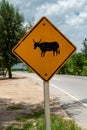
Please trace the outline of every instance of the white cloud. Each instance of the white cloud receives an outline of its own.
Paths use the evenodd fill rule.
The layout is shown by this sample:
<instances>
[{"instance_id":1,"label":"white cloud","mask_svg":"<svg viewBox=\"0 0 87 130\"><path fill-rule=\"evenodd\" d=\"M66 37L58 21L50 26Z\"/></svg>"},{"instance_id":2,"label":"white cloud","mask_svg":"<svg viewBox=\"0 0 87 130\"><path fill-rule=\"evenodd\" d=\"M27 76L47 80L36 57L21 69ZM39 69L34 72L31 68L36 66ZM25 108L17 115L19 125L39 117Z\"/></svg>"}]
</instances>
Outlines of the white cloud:
<instances>
[{"instance_id":1,"label":"white cloud","mask_svg":"<svg viewBox=\"0 0 87 130\"><path fill-rule=\"evenodd\" d=\"M85 19L86 18L87 20L87 12L82 12L81 14L80 12L80 17L84 18Z\"/></svg>"},{"instance_id":2,"label":"white cloud","mask_svg":"<svg viewBox=\"0 0 87 130\"><path fill-rule=\"evenodd\" d=\"M66 23L72 26L79 26L86 23L87 21L87 13L86 12L82 12L78 15L75 14L71 16L67 16L66 19Z\"/></svg>"},{"instance_id":3,"label":"white cloud","mask_svg":"<svg viewBox=\"0 0 87 130\"><path fill-rule=\"evenodd\" d=\"M64 15L67 11L71 11L67 13L69 13L75 10L77 10L85 4L85 1L87 4L86 0L57 0L57 2L53 3L44 2L44 4L40 5L42 6L37 7L37 12L40 14L42 14L42 12L47 15L58 14L58 15L62 15L64 12Z\"/></svg>"},{"instance_id":4,"label":"white cloud","mask_svg":"<svg viewBox=\"0 0 87 130\"><path fill-rule=\"evenodd\" d=\"M22 1L18 0L15 2L15 0L8 0L9 2L16 6L20 5L22 3L20 2Z\"/></svg>"},{"instance_id":5,"label":"white cloud","mask_svg":"<svg viewBox=\"0 0 87 130\"><path fill-rule=\"evenodd\" d=\"M20 9L18 10L24 15L25 19L26 22L31 21L34 16L35 18L35 22L36 22L43 16L47 16L53 23L56 26L67 36L79 47L77 48L80 48L78 43L81 43L87 35L87 0L7 0L12 3L13 3L14 6ZM78 32L78 36L77 34Z\"/></svg>"}]
</instances>

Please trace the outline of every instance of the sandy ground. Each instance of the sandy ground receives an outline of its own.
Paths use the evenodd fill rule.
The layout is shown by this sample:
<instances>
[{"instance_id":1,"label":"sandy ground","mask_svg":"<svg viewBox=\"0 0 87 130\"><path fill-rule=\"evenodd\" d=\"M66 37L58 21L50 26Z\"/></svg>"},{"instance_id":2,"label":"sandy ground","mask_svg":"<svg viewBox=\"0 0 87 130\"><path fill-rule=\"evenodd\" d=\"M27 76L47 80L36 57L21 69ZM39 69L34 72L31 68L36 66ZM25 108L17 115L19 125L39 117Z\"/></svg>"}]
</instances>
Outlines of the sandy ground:
<instances>
[{"instance_id":1,"label":"sandy ground","mask_svg":"<svg viewBox=\"0 0 87 130\"><path fill-rule=\"evenodd\" d=\"M16 117L24 114L28 114L32 112L40 109L44 109L44 105L43 100L44 102L43 93L43 88L42 88L31 78L19 76L21 77L16 76L18 75L13 75L13 79L9 79L0 77L0 130L4 130L4 126L6 126L10 124L15 124L18 122L15 119ZM66 114L64 110L63 111L58 103L58 99L56 102L56 99L52 99L50 100L50 104L51 112L52 112L61 116L65 118L69 119L68 115ZM18 105L19 103L22 107L22 109L20 110L15 110L15 111L8 109L8 107L14 105Z\"/></svg>"}]
</instances>

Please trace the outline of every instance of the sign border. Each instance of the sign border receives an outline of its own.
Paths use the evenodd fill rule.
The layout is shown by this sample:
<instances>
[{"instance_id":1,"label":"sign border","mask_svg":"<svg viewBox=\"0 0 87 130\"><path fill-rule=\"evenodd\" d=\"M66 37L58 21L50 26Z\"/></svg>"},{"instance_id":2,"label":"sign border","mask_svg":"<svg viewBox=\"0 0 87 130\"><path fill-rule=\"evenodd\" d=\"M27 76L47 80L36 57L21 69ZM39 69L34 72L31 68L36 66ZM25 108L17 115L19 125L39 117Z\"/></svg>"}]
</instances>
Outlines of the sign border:
<instances>
[{"instance_id":1,"label":"sign border","mask_svg":"<svg viewBox=\"0 0 87 130\"><path fill-rule=\"evenodd\" d=\"M36 23L38 24L34 25L34 27L26 34L25 35L15 46L12 50L12 53L15 55L29 67L41 77L44 81L49 81L56 72L60 69L61 69L61 68L64 64L69 58L69 57L73 56L72 55L76 50L76 48L70 40L58 29L51 23L53 22L51 22L44 16ZM43 19L47 19L46 20L57 32L61 34L62 38L63 36L65 40L66 39L68 42L68 43L72 45L74 49L69 55L61 64L59 67L58 65L58 67L47 80L44 78L43 79L43 75L42 77L33 67L32 69L32 66L28 63L20 56L15 52L15 50L19 45L20 47L20 45L32 31L36 28Z\"/></svg>"}]
</instances>

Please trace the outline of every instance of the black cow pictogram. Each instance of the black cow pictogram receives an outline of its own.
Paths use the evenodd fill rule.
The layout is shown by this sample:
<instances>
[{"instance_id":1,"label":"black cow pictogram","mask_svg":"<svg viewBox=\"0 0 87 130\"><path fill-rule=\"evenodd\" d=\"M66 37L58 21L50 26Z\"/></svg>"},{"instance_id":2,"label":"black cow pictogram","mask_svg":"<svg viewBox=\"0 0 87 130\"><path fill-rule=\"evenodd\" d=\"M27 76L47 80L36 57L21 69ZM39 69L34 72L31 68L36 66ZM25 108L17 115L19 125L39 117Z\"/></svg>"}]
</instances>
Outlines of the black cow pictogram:
<instances>
[{"instance_id":1,"label":"black cow pictogram","mask_svg":"<svg viewBox=\"0 0 87 130\"><path fill-rule=\"evenodd\" d=\"M54 57L56 53L56 57L59 52L60 55L60 52L59 45L57 41L51 42L41 42L41 38L39 42L36 42L33 38L34 44L34 48L35 50L38 46L40 48L41 52L41 57L44 57L46 52L49 51L53 51L53 55Z\"/></svg>"}]
</instances>

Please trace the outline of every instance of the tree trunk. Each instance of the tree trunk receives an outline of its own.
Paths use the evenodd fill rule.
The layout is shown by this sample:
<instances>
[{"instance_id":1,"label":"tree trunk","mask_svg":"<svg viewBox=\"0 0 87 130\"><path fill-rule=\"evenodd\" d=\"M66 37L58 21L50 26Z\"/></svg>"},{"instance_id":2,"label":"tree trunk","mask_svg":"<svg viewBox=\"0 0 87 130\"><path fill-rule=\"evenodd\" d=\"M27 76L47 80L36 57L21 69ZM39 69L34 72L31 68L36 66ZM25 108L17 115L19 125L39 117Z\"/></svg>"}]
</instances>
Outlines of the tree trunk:
<instances>
[{"instance_id":1,"label":"tree trunk","mask_svg":"<svg viewBox=\"0 0 87 130\"><path fill-rule=\"evenodd\" d=\"M11 68L9 67L7 68L8 72L9 79L13 78L12 77Z\"/></svg>"}]
</instances>

